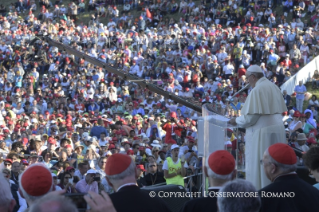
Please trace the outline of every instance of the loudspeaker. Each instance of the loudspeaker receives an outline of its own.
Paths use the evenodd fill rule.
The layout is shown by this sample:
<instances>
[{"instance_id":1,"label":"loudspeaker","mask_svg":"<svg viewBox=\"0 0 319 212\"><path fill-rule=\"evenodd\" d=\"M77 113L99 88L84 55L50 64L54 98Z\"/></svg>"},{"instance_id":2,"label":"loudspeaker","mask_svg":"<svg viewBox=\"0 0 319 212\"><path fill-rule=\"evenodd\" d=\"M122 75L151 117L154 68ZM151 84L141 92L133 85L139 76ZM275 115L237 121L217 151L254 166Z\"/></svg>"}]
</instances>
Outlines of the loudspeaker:
<instances>
[{"instance_id":1,"label":"loudspeaker","mask_svg":"<svg viewBox=\"0 0 319 212\"><path fill-rule=\"evenodd\" d=\"M190 200L189 193L187 193L184 187L176 185L166 185L162 186L153 186L140 188L149 192L153 191L154 193L153 195L162 199L168 206L172 212L178 212L186 202Z\"/></svg>"}]
</instances>

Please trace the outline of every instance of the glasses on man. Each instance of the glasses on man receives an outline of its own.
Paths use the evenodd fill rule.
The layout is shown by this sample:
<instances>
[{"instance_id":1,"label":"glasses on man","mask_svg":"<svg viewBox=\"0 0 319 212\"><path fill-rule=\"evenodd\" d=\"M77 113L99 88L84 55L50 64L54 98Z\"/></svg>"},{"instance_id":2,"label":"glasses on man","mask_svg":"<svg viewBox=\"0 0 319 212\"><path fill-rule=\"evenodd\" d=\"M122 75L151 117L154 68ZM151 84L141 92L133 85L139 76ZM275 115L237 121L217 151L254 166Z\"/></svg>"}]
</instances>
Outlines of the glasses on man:
<instances>
[{"instance_id":1,"label":"glasses on man","mask_svg":"<svg viewBox=\"0 0 319 212\"><path fill-rule=\"evenodd\" d=\"M155 167L157 166L155 165L149 165L150 168Z\"/></svg>"},{"instance_id":2,"label":"glasses on man","mask_svg":"<svg viewBox=\"0 0 319 212\"><path fill-rule=\"evenodd\" d=\"M152 152L159 152L159 150L155 150Z\"/></svg>"},{"instance_id":3,"label":"glasses on man","mask_svg":"<svg viewBox=\"0 0 319 212\"><path fill-rule=\"evenodd\" d=\"M9 163L5 163L4 166L9 167L7 166L11 166L13 165Z\"/></svg>"}]
</instances>

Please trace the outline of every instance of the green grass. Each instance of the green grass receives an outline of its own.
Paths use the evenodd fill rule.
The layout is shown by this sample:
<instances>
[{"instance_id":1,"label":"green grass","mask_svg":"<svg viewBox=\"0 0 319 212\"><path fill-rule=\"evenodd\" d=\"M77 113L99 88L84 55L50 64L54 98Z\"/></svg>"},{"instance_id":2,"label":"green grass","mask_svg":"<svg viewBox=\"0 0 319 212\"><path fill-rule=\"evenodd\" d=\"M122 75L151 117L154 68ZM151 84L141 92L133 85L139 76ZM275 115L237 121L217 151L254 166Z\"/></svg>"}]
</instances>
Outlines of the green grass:
<instances>
[{"instance_id":1,"label":"green grass","mask_svg":"<svg viewBox=\"0 0 319 212\"><path fill-rule=\"evenodd\" d=\"M314 89L312 88L312 84L311 82L307 82L306 84L307 92L311 93L312 95L316 95L318 99L319 95L319 89ZM308 101L305 101L303 106L303 110L307 109L308 105ZM292 98L292 105L295 106L295 98Z\"/></svg>"}]
</instances>

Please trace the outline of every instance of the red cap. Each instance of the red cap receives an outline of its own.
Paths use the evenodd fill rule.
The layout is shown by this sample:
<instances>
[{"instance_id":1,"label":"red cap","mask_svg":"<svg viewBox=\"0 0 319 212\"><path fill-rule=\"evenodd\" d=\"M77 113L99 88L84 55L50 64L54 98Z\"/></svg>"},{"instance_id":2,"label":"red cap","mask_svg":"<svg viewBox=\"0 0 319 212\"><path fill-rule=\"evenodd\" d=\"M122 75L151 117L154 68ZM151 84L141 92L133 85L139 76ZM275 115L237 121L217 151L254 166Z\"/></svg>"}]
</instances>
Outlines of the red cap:
<instances>
[{"instance_id":1,"label":"red cap","mask_svg":"<svg viewBox=\"0 0 319 212\"><path fill-rule=\"evenodd\" d=\"M145 172L146 171L144 167L144 165L143 165L139 164L141 165L136 165L136 168L139 169L140 169Z\"/></svg>"},{"instance_id":2,"label":"red cap","mask_svg":"<svg viewBox=\"0 0 319 212\"><path fill-rule=\"evenodd\" d=\"M28 143L28 139L27 138L23 138L22 141L23 145L26 145Z\"/></svg>"},{"instance_id":3,"label":"red cap","mask_svg":"<svg viewBox=\"0 0 319 212\"><path fill-rule=\"evenodd\" d=\"M72 146L70 145L66 145L65 148L72 148Z\"/></svg>"},{"instance_id":4,"label":"red cap","mask_svg":"<svg viewBox=\"0 0 319 212\"><path fill-rule=\"evenodd\" d=\"M231 173L235 168L235 162L234 158L228 151L224 150L218 150L210 155L208 159L208 165L211 170L215 173L221 175L227 175Z\"/></svg>"},{"instance_id":5,"label":"red cap","mask_svg":"<svg viewBox=\"0 0 319 212\"><path fill-rule=\"evenodd\" d=\"M28 161L26 159L22 159L20 163L24 165L29 165Z\"/></svg>"},{"instance_id":6,"label":"red cap","mask_svg":"<svg viewBox=\"0 0 319 212\"><path fill-rule=\"evenodd\" d=\"M316 139L312 137L308 139L307 142L309 144L317 144L316 140L314 140Z\"/></svg>"},{"instance_id":7,"label":"red cap","mask_svg":"<svg viewBox=\"0 0 319 212\"><path fill-rule=\"evenodd\" d=\"M54 138L50 137L48 140L48 143L56 145L54 144L56 144L56 140Z\"/></svg>"},{"instance_id":8,"label":"red cap","mask_svg":"<svg viewBox=\"0 0 319 212\"><path fill-rule=\"evenodd\" d=\"M70 166L66 168L65 171L68 172L72 170L76 170L72 167Z\"/></svg>"},{"instance_id":9,"label":"red cap","mask_svg":"<svg viewBox=\"0 0 319 212\"><path fill-rule=\"evenodd\" d=\"M108 150L110 150L115 149L115 145L114 144L110 144Z\"/></svg>"},{"instance_id":10,"label":"red cap","mask_svg":"<svg viewBox=\"0 0 319 212\"><path fill-rule=\"evenodd\" d=\"M171 118L176 118L177 117L176 112L171 112L170 115Z\"/></svg>"},{"instance_id":11,"label":"red cap","mask_svg":"<svg viewBox=\"0 0 319 212\"><path fill-rule=\"evenodd\" d=\"M8 162L12 164L14 162L10 159L5 159L4 162Z\"/></svg>"},{"instance_id":12,"label":"red cap","mask_svg":"<svg viewBox=\"0 0 319 212\"><path fill-rule=\"evenodd\" d=\"M227 127L227 132L229 132L233 133L233 130L232 130L228 128Z\"/></svg>"},{"instance_id":13,"label":"red cap","mask_svg":"<svg viewBox=\"0 0 319 212\"><path fill-rule=\"evenodd\" d=\"M53 181L51 173L47 168L42 165L40 165L36 164L36 165L31 166L22 173L21 178L21 185L20 183L21 189L22 189L29 195L37 197L37 196L41 196L46 194L51 190L53 183Z\"/></svg>"},{"instance_id":14,"label":"red cap","mask_svg":"<svg viewBox=\"0 0 319 212\"><path fill-rule=\"evenodd\" d=\"M177 144L177 142L173 139L172 138L167 141L164 143L171 144Z\"/></svg>"},{"instance_id":15,"label":"red cap","mask_svg":"<svg viewBox=\"0 0 319 212\"><path fill-rule=\"evenodd\" d=\"M126 170L130 165L132 162L132 160L130 156L122 154L116 153L118 154L114 154L108 158L108 159L105 166L105 171L106 175L110 176L119 174Z\"/></svg>"},{"instance_id":16,"label":"red cap","mask_svg":"<svg viewBox=\"0 0 319 212\"><path fill-rule=\"evenodd\" d=\"M299 111L295 111L293 115L293 117L300 117L301 115Z\"/></svg>"},{"instance_id":17,"label":"red cap","mask_svg":"<svg viewBox=\"0 0 319 212\"><path fill-rule=\"evenodd\" d=\"M269 155L276 161L279 163L287 165L291 165L296 164L297 160L296 154L292 148L286 144L281 143L277 143L273 145L271 145L268 149Z\"/></svg>"},{"instance_id":18,"label":"red cap","mask_svg":"<svg viewBox=\"0 0 319 212\"><path fill-rule=\"evenodd\" d=\"M127 153L127 155L134 155L134 151L132 150L128 150Z\"/></svg>"}]
</instances>

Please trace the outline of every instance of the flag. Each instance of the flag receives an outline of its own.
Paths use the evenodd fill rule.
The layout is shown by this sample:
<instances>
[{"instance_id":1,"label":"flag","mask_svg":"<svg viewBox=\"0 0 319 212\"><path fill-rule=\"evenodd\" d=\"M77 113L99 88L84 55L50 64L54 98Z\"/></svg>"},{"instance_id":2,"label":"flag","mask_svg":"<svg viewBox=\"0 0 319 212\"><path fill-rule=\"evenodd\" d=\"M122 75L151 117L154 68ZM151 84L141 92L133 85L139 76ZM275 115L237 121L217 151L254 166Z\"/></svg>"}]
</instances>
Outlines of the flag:
<instances>
[{"instance_id":1,"label":"flag","mask_svg":"<svg viewBox=\"0 0 319 212\"><path fill-rule=\"evenodd\" d=\"M150 9L146 9L146 17L152 20L152 15L150 11L148 10Z\"/></svg>"}]
</instances>

